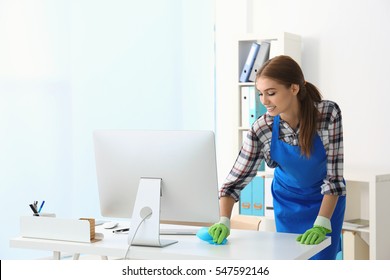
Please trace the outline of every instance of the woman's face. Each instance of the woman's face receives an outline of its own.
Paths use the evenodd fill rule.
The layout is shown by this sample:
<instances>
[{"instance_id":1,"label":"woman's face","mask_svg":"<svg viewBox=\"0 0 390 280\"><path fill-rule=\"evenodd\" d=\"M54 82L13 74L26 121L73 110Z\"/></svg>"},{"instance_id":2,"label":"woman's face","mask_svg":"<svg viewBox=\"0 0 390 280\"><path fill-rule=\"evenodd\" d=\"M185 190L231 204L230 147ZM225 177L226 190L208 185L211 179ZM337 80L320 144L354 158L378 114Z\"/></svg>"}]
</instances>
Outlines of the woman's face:
<instances>
[{"instance_id":1,"label":"woman's face","mask_svg":"<svg viewBox=\"0 0 390 280\"><path fill-rule=\"evenodd\" d=\"M271 116L275 116L280 114L284 114L293 113L299 110L298 105L297 94L299 90L299 85L294 84L289 87L286 86L266 77L258 77L256 84L256 88L259 92L261 102L266 108L268 112Z\"/></svg>"}]
</instances>

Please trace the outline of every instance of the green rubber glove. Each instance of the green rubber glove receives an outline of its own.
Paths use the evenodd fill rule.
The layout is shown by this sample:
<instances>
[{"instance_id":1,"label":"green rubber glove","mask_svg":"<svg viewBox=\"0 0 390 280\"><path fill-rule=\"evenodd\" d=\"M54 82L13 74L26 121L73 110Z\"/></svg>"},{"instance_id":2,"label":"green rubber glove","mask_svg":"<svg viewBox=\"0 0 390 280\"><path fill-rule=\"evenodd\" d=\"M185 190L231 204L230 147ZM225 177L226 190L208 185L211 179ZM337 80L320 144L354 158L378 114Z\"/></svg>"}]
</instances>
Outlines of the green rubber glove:
<instances>
[{"instance_id":1,"label":"green rubber glove","mask_svg":"<svg viewBox=\"0 0 390 280\"><path fill-rule=\"evenodd\" d=\"M214 243L221 244L225 238L226 239L229 236L230 232L230 219L226 217L221 217L219 222L217 223L216 223L210 227L208 233L212 236L213 240Z\"/></svg>"},{"instance_id":2,"label":"green rubber glove","mask_svg":"<svg viewBox=\"0 0 390 280\"><path fill-rule=\"evenodd\" d=\"M320 216L318 216L314 224L313 228L309 229L303 234L298 236L296 240L302 244L310 245L317 244L321 243L325 238L327 234L332 232L331 227L330 220L327 218Z\"/></svg>"}]
</instances>

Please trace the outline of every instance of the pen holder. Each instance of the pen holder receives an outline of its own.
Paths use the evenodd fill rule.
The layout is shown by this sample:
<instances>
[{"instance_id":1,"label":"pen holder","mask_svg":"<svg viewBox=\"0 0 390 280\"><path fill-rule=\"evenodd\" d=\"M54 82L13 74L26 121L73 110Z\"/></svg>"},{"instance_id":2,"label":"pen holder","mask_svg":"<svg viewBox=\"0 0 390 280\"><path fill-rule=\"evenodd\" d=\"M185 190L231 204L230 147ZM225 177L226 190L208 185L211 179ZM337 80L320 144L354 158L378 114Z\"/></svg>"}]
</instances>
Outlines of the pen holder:
<instances>
[{"instance_id":1,"label":"pen holder","mask_svg":"<svg viewBox=\"0 0 390 280\"><path fill-rule=\"evenodd\" d=\"M20 219L20 232L22 237L56 240L91 243L96 242L104 238L103 234L99 233L95 233L95 220L86 218L78 219L70 219L47 217L22 216Z\"/></svg>"}]
</instances>

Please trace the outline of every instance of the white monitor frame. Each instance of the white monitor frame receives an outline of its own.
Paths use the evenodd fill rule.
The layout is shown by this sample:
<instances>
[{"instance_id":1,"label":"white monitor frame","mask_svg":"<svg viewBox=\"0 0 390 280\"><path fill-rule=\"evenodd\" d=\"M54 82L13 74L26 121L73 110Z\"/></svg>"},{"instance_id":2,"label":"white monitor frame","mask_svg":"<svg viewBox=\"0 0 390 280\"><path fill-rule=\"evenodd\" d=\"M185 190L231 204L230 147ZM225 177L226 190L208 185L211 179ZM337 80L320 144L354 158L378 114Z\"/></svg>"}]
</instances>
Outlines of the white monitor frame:
<instances>
[{"instance_id":1,"label":"white monitor frame","mask_svg":"<svg viewBox=\"0 0 390 280\"><path fill-rule=\"evenodd\" d=\"M215 144L215 134L211 131L196 131L132 130L98 130L94 132L95 155L101 214L105 217L124 218L131 218L131 224L129 232L129 241L133 240L132 245L155 246L166 246L174 241L160 241L159 234L160 222L166 223L196 225L210 225L219 220L219 209L217 171ZM150 210L153 214L144 220L145 214ZM137 224L139 227L136 235Z\"/></svg>"}]
</instances>

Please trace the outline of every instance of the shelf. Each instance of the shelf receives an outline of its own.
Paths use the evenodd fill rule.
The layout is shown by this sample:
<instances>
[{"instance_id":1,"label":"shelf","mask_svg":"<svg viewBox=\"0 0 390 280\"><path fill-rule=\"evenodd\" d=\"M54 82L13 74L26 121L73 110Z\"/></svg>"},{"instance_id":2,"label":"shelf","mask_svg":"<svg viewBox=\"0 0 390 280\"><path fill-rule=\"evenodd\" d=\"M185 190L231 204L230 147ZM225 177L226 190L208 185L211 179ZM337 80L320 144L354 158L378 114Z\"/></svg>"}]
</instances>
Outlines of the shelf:
<instances>
[{"instance_id":1,"label":"shelf","mask_svg":"<svg viewBox=\"0 0 390 280\"><path fill-rule=\"evenodd\" d=\"M263 171L258 171L256 175L257 176L265 178L273 178L274 174L273 173L273 169L269 169L271 170Z\"/></svg>"},{"instance_id":2,"label":"shelf","mask_svg":"<svg viewBox=\"0 0 390 280\"><path fill-rule=\"evenodd\" d=\"M254 86L255 84L255 82L239 82L238 85L241 86Z\"/></svg>"},{"instance_id":3,"label":"shelf","mask_svg":"<svg viewBox=\"0 0 390 280\"><path fill-rule=\"evenodd\" d=\"M369 233L370 231L370 227L360 227L348 226L344 226L343 224L342 230L356 232L362 232Z\"/></svg>"},{"instance_id":4,"label":"shelf","mask_svg":"<svg viewBox=\"0 0 390 280\"><path fill-rule=\"evenodd\" d=\"M390 210L388 199L390 196L390 174L381 175L377 175L369 171L363 172L344 172L347 190L345 220L348 220L357 218L369 220L369 226L360 228L343 226L343 230L358 233L359 237L365 239L369 247L369 260L384 259L390 259L390 241L388 237L390 234L390 222L388 218L388 214Z\"/></svg>"}]
</instances>

